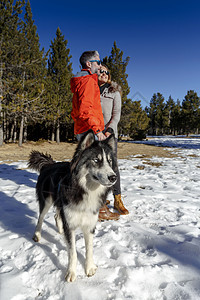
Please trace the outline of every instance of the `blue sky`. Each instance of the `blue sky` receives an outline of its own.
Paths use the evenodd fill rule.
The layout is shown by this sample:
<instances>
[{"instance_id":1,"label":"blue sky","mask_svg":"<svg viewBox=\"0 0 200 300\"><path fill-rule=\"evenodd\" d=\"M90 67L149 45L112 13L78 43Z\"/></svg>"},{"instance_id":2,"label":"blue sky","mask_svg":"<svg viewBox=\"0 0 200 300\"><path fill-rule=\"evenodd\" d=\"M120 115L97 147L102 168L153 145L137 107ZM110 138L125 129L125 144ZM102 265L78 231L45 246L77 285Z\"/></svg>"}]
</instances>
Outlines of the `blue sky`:
<instances>
[{"instance_id":1,"label":"blue sky","mask_svg":"<svg viewBox=\"0 0 200 300\"><path fill-rule=\"evenodd\" d=\"M142 107L148 105L154 93L161 92L166 100L171 96L176 101L178 98L181 102L189 89L193 89L200 95L200 1L194 0L187 1L183 0L170 0L150 1L144 0L136 1L124 0L119 3L115 1L105 1L99 2L95 1L39 0L30 0L34 20L40 40L40 44L46 51L49 49L51 42L55 37L56 30L59 26L64 37L68 40L68 47L72 56L73 73L76 73L79 69L79 58L82 52L88 50L98 50L102 58L110 55L114 41L116 41L117 45L124 53L124 58L128 56L131 58L127 68L128 82L130 89L129 97L135 100L142 100Z\"/></svg>"}]
</instances>

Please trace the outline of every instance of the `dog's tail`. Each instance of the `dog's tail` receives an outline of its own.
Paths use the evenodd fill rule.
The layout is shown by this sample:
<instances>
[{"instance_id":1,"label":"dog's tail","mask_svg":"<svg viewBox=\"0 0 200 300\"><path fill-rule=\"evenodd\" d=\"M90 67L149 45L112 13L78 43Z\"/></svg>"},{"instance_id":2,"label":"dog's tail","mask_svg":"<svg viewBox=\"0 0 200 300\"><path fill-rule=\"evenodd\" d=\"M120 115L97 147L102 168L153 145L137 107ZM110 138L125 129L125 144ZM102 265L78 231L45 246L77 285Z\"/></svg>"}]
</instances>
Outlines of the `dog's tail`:
<instances>
[{"instance_id":1,"label":"dog's tail","mask_svg":"<svg viewBox=\"0 0 200 300\"><path fill-rule=\"evenodd\" d=\"M40 172L42 168L48 165L54 164L55 163L51 156L47 154L40 153L39 151L32 151L30 154L28 162L28 167L30 167L32 169Z\"/></svg>"}]
</instances>

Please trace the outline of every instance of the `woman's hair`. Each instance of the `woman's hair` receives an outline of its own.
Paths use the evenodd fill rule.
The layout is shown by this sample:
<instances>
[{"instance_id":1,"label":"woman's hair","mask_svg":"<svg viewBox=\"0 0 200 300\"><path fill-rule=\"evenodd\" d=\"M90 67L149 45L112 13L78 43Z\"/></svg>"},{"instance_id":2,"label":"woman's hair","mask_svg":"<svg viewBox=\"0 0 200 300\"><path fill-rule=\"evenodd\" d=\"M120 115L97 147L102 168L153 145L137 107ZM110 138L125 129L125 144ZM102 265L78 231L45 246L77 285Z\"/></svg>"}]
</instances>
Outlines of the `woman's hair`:
<instances>
[{"instance_id":1,"label":"woman's hair","mask_svg":"<svg viewBox=\"0 0 200 300\"><path fill-rule=\"evenodd\" d=\"M111 74L109 68L103 63L101 63L101 66L105 67L107 70L108 72L109 70L108 81L107 81L110 85L111 83Z\"/></svg>"}]
</instances>

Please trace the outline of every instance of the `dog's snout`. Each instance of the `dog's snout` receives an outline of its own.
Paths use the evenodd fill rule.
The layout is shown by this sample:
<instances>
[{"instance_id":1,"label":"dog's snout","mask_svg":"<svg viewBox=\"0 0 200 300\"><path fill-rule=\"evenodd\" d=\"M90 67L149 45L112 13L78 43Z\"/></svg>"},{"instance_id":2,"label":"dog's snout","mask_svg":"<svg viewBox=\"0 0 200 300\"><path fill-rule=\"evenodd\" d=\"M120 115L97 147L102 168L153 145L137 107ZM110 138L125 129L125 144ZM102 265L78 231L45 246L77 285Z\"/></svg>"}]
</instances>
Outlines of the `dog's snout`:
<instances>
[{"instance_id":1,"label":"dog's snout","mask_svg":"<svg viewBox=\"0 0 200 300\"><path fill-rule=\"evenodd\" d=\"M116 181L117 177L116 175L112 175L108 176L109 181L112 183L114 183Z\"/></svg>"}]
</instances>

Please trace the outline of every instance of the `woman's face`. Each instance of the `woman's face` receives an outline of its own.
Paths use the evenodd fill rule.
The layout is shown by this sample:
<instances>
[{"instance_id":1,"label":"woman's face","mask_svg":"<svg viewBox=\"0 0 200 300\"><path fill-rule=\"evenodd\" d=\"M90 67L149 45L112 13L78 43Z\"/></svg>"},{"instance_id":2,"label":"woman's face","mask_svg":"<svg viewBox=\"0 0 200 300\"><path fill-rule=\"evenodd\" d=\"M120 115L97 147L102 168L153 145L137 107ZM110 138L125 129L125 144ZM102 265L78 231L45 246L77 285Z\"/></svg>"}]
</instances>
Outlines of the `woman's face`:
<instances>
[{"instance_id":1,"label":"woman's face","mask_svg":"<svg viewBox=\"0 0 200 300\"><path fill-rule=\"evenodd\" d=\"M99 83L100 85L105 84L108 80L108 74L105 74L108 72L106 67L102 66L101 65L100 71L99 78L98 76Z\"/></svg>"}]
</instances>

